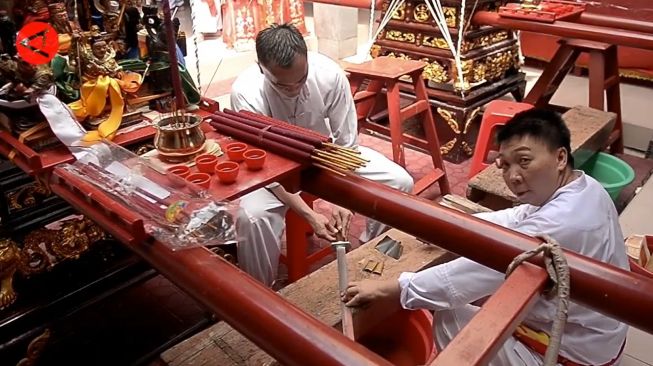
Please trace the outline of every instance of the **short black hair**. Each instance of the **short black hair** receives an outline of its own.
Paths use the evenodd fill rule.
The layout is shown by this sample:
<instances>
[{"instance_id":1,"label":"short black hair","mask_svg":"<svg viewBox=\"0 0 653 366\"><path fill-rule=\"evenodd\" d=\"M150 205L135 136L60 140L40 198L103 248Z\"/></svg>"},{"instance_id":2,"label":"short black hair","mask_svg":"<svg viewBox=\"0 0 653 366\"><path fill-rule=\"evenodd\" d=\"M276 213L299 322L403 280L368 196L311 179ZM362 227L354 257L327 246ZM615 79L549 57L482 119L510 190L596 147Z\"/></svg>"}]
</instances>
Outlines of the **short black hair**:
<instances>
[{"instance_id":1,"label":"short black hair","mask_svg":"<svg viewBox=\"0 0 653 366\"><path fill-rule=\"evenodd\" d=\"M274 24L258 33L255 40L257 56L259 63L266 66L273 64L283 68L288 68L292 65L296 55L298 54L306 57L307 53L307 46L301 33L294 25L288 23L284 24Z\"/></svg>"},{"instance_id":2,"label":"short black hair","mask_svg":"<svg viewBox=\"0 0 653 366\"><path fill-rule=\"evenodd\" d=\"M567 151L567 164L570 168L574 169L574 160L571 153L570 140L570 132L560 115L554 111L540 108L535 108L529 110L523 111L512 117L500 130L497 136L497 143L501 144L513 138L529 136L543 142L552 151L561 147Z\"/></svg>"}]
</instances>

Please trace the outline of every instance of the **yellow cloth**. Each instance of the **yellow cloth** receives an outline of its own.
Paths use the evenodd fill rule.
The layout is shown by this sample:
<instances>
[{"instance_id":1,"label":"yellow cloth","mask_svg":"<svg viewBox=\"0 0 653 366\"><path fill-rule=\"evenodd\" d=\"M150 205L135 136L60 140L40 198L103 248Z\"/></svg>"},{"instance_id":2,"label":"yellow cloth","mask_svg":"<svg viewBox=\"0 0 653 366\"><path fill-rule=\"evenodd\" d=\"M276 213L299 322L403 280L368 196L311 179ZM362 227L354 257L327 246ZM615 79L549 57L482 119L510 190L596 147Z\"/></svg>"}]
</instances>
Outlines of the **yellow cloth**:
<instances>
[{"instance_id":1,"label":"yellow cloth","mask_svg":"<svg viewBox=\"0 0 653 366\"><path fill-rule=\"evenodd\" d=\"M516 328L515 333L524 336L533 340L535 340L543 345L548 347L550 340L549 335L543 332L534 330L524 325L520 325Z\"/></svg>"},{"instance_id":2,"label":"yellow cloth","mask_svg":"<svg viewBox=\"0 0 653 366\"><path fill-rule=\"evenodd\" d=\"M119 128L121 124L124 105L124 101L122 95L122 91L133 93L140 87L142 80L141 75L134 73L125 73L122 80L112 78L108 76L101 76L94 80L87 81L82 85L80 100L72 103L69 106L79 121L89 116L95 117L101 114L105 108L108 92L111 105L111 111L108 119L102 122L98 127L97 131L89 131L81 140L85 142L95 142L104 139L112 139Z\"/></svg>"},{"instance_id":3,"label":"yellow cloth","mask_svg":"<svg viewBox=\"0 0 653 366\"><path fill-rule=\"evenodd\" d=\"M58 52L63 55L66 55L70 49L71 45L72 38L70 35L66 34L60 34L58 35L58 39L59 47Z\"/></svg>"}]
</instances>

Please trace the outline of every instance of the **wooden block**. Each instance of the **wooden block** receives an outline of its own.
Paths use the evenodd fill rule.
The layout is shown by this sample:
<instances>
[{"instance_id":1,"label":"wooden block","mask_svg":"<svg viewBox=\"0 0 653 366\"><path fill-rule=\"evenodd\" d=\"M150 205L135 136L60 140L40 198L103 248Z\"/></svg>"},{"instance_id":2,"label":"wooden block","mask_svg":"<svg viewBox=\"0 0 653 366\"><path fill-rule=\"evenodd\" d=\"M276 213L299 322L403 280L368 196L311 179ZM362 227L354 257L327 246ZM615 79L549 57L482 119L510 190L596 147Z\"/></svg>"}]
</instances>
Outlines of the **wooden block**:
<instances>
[{"instance_id":1,"label":"wooden block","mask_svg":"<svg viewBox=\"0 0 653 366\"><path fill-rule=\"evenodd\" d=\"M351 281L369 278L378 279L386 279L397 278L401 272L416 271L451 260L456 256L434 245L424 243L412 236L391 228L387 233L347 253L348 277ZM222 361L218 365L269 365L275 363L271 357L224 322L220 322L171 348L161 354L160 358L164 364L172 366L193 365L205 365L204 361L213 357ZM340 299L338 293L338 275L336 261L332 262L278 292L280 295L329 326L338 327L341 321ZM364 333L366 328L377 323L391 308L372 307L354 312L354 325L357 332ZM403 244L403 255L397 260L380 253L374 246L387 235ZM362 271L370 259L382 263L384 269L380 275Z\"/></svg>"},{"instance_id":2,"label":"wooden block","mask_svg":"<svg viewBox=\"0 0 653 366\"><path fill-rule=\"evenodd\" d=\"M646 239L644 235L632 235L627 238L625 242L627 253L627 255L637 262L637 264L645 268L649 262L653 263L653 261L650 261L651 254L647 245Z\"/></svg>"},{"instance_id":3,"label":"wooden block","mask_svg":"<svg viewBox=\"0 0 653 366\"><path fill-rule=\"evenodd\" d=\"M439 204L443 206L457 210L464 213L471 214L486 212L492 212L492 210L465 198L452 194L448 194L443 197Z\"/></svg>"}]
</instances>

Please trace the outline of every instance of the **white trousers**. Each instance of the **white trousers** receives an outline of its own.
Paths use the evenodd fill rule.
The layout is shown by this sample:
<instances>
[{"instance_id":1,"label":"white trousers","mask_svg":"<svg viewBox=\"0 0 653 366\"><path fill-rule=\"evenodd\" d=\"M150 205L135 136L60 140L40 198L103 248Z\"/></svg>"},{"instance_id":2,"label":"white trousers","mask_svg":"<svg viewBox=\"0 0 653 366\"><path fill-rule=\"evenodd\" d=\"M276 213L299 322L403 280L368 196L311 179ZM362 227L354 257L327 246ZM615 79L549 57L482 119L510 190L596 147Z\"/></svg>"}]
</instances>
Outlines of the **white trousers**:
<instances>
[{"instance_id":1,"label":"white trousers","mask_svg":"<svg viewBox=\"0 0 653 366\"><path fill-rule=\"evenodd\" d=\"M480 308L472 305L467 305L460 308L435 312L434 318L434 339L439 353L462 329L472 318ZM489 364L489 366L540 366L544 363L542 357L520 342L513 337L509 337L504 344L498 351L495 357Z\"/></svg>"},{"instance_id":2,"label":"white trousers","mask_svg":"<svg viewBox=\"0 0 653 366\"><path fill-rule=\"evenodd\" d=\"M281 248L281 239L285 224L285 215L288 208L267 189L259 189L241 198L240 204L241 208L237 222L238 244L238 259L240 268L267 286L271 286L276 279ZM362 177L387 185L405 192L412 191L414 183L412 178L405 169L383 155L371 149L360 146L361 156L370 161L365 167L359 169L355 172ZM361 237L361 241L366 242L379 235L389 228L385 225L373 220L368 220L365 233Z\"/></svg>"}]
</instances>

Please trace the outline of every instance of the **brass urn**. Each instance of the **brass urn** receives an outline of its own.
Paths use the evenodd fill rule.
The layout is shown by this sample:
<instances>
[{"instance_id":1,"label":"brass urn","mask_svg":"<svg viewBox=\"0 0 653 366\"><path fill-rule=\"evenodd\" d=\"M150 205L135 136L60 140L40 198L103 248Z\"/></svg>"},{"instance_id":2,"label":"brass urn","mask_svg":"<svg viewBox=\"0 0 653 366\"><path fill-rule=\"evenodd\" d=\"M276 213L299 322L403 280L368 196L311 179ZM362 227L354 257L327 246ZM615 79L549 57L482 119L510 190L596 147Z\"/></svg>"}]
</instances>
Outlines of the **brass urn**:
<instances>
[{"instance_id":1,"label":"brass urn","mask_svg":"<svg viewBox=\"0 0 653 366\"><path fill-rule=\"evenodd\" d=\"M155 125L157 132L154 141L154 145L157 150L162 160L174 163L184 162L190 160L195 156L203 151L205 146L206 138L204 133L201 129L202 118L193 114L174 114L160 119Z\"/></svg>"}]
</instances>

